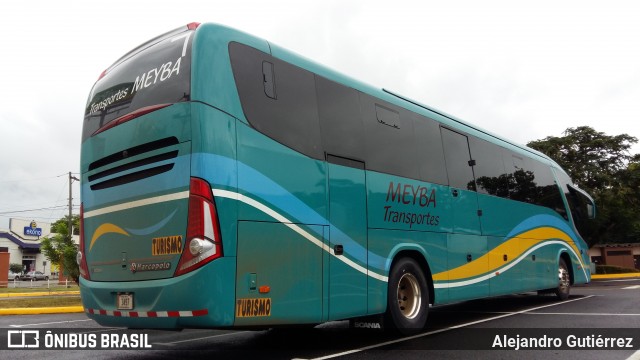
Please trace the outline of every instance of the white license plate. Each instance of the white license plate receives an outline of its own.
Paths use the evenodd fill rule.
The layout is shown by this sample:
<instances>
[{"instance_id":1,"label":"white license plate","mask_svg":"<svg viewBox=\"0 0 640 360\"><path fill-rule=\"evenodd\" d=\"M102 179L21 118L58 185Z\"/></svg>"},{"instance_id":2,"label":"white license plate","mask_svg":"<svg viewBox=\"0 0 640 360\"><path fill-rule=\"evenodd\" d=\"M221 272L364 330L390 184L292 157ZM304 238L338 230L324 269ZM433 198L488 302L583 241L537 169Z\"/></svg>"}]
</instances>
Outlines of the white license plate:
<instances>
[{"instance_id":1,"label":"white license plate","mask_svg":"<svg viewBox=\"0 0 640 360\"><path fill-rule=\"evenodd\" d=\"M133 308L133 294L131 293L118 293L117 298L117 309L120 310L132 310Z\"/></svg>"}]
</instances>

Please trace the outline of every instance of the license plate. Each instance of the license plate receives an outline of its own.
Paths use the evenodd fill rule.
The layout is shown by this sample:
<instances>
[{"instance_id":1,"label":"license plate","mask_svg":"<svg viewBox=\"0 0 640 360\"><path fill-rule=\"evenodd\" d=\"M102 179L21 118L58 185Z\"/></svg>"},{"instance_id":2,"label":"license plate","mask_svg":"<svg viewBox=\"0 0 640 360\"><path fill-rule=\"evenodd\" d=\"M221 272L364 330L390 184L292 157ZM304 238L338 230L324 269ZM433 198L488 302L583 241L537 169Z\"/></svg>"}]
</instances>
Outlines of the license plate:
<instances>
[{"instance_id":1,"label":"license plate","mask_svg":"<svg viewBox=\"0 0 640 360\"><path fill-rule=\"evenodd\" d=\"M133 308L133 294L131 293L118 293L117 298L117 309L120 310L132 310Z\"/></svg>"}]
</instances>

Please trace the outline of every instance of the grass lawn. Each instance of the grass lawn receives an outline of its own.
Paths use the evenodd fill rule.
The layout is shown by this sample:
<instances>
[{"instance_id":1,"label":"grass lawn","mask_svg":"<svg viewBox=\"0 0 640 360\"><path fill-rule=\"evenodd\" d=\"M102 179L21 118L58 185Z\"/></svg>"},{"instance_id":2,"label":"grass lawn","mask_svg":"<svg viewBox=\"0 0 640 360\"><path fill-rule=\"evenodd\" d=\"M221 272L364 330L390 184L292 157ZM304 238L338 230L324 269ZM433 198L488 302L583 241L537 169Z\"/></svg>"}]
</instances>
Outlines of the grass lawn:
<instances>
[{"instance_id":1,"label":"grass lawn","mask_svg":"<svg viewBox=\"0 0 640 360\"><path fill-rule=\"evenodd\" d=\"M24 298L12 298L0 300L0 309L13 308L28 308L51 307L81 306L81 301L79 296L44 296L46 297Z\"/></svg>"},{"instance_id":2,"label":"grass lawn","mask_svg":"<svg viewBox=\"0 0 640 360\"><path fill-rule=\"evenodd\" d=\"M18 293L41 292L50 292L52 293L62 291L76 291L80 289L75 283L66 288L64 285L60 286L56 284L51 286L50 288L47 288L46 285L41 283L37 285L44 285L42 286L37 286L29 287L28 285L25 287L18 287L14 288L12 283L7 287L0 287L0 294L13 293Z\"/></svg>"}]
</instances>

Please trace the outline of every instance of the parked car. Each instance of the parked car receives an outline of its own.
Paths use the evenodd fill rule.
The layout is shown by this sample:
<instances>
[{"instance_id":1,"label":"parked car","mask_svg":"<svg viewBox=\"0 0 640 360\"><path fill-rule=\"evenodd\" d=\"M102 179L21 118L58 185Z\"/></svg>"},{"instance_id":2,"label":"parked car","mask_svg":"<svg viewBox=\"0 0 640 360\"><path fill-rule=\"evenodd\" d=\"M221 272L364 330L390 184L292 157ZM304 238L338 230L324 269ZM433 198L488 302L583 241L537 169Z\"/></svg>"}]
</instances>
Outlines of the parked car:
<instances>
[{"instance_id":1,"label":"parked car","mask_svg":"<svg viewBox=\"0 0 640 360\"><path fill-rule=\"evenodd\" d=\"M18 273L10 271L8 273L8 280L20 280L21 273Z\"/></svg>"},{"instance_id":2,"label":"parked car","mask_svg":"<svg viewBox=\"0 0 640 360\"><path fill-rule=\"evenodd\" d=\"M39 271L30 271L20 276L20 280L32 280L36 281L41 280L48 280L49 278L48 276L43 273Z\"/></svg>"}]
</instances>

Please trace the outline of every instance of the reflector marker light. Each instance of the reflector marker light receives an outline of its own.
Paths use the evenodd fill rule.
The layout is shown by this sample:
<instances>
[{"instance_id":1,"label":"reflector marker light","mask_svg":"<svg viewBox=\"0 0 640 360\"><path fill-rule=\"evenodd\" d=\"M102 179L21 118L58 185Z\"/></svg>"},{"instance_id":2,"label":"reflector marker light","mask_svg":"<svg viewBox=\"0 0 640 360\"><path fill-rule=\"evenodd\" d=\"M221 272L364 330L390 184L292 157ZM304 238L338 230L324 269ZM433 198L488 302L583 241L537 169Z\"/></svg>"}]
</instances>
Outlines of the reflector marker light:
<instances>
[{"instance_id":1,"label":"reflector marker light","mask_svg":"<svg viewBox=\"0 0 640 360\"><path fill-rule=\"evenodd\" d=\"M169 317L167 318L178 317L189 317L204 316L209 314L207 309L196 310L190 311L150 311L146 312L134 311L113 311L109 310L95 309L85 308L85 312L89 314L98 315L109 316L122 317L153 318L162 318Z\"/></svg>"},{"instance_id":2,"label":"reflector marker light","mask_svg":"<svg viewBox=\"0 0 640 360\"><path fill-rule=\"evenodd\" d=\"M80 276L90 281L90 276L87 261L85 255L84 257L85 251L85 247L84 224L84 206L81 202L80 210L79 225L80 225L79 238L79 247L78 252L76 258L77 263L79 266L79 270Z\"/></svg>"},{"instance_id":3,"label":"reflector marker light","mask_svg":"<svg viewBox=\"0 0 640 360\"><path fill-rule=\"evenodd\" d=\"M194 30L201 24L197 22L193 22L188 24L187 25L188 30Z\"/></svg>"},{"instance_id":4,"label":"reflector marker light","mask_svg":"<svg viewBox=\"0 0 640 360\"><path fill-rule=\"evenodd\" d=\"M216 242L216 240L213 228L212 216L211 209L211 205L206 203L203 203L204 223L204 235L205 239Z\"/></svg>"}]
</instances>

